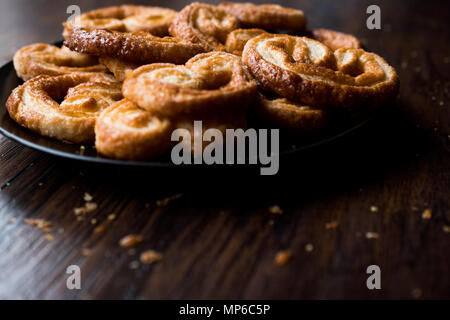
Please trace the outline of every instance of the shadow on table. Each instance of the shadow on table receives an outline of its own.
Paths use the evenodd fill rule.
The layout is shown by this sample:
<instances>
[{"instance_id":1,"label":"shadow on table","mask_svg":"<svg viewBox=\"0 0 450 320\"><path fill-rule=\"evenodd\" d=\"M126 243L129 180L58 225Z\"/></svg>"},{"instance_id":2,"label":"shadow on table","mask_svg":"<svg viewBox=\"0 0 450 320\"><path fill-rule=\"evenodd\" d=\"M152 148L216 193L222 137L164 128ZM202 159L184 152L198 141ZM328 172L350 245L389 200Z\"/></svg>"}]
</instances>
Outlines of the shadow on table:
<instances>
[{"instance_id":1,"label":"shadow on table","mask_svg":"<svg viewBox=\"0 0 450 320\"><path fill-rule=\"evenodd\" d=\"M430 144L430 138L423 134L404 118L397 104L385 107L373 121L351 134L333 142L287 157L281 157L278 175L261 177L259 167L239 165L215 167L195 166L180 168L122 168L97 165L75 164L80 171L85 171L90 180L101 181L115 188L122 188L128 192L132 190L138 194L147 194L153 192L163 195L179 192L201 197L203 201L213 200L227 196L230 200L243 201L263 201L266 196L270 196L270 200L291 198L298 199L331 192L358 189L366 185L386 178L390 173L414 160L417 153L423 152Z\"/></svg>"}]
</instances>

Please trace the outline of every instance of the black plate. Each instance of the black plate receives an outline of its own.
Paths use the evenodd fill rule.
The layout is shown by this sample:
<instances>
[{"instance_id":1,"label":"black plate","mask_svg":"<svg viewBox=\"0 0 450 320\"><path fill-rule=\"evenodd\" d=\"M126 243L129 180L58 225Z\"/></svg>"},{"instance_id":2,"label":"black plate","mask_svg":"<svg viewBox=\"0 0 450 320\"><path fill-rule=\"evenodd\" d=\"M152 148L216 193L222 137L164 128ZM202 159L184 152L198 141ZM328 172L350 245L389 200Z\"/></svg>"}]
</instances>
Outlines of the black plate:
<instances>
[{"instance_id":1,"label":"black plate","mask_svg":"<svg viewBox=\"0 0 450 320\"><path fill-rule=\"evenodd\" d=\"M126 166L157 167L169 167L174 166L169 157L165 157L154 161L148 161L142 162L107 159L98 154L93 147L87 145L83 154L80 154L80 146L75 144L67 144L51 138L43 137L17 124L10 118L5 106L5 104L12 90L24 82L17 77L12 61L2 66L0 70L0 79L1 83L0 90L1 99L0 112L0 133L11 139L28 147L44 152L61 157L90 162ZM311 149L331 142L350 133L366 124L375 115L371 113L363 115L338 115L337 119L331 127L327 128L326 132L316 133L310 136L293 136L280 131L280 156L289 156L297 153L304 152Z\"/></svg>"}]
</instances>

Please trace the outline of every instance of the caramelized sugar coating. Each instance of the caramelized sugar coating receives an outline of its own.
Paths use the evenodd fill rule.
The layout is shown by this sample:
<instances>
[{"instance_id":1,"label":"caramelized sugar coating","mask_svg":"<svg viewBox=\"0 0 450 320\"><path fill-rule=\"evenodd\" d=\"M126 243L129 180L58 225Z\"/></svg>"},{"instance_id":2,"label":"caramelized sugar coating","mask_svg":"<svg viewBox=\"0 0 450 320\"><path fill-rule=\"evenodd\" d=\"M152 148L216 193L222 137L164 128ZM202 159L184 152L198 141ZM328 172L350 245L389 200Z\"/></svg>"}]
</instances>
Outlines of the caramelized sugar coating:
<instances>
[{"instance_id":1,"label":"caramelized sugar coating","mask_svg":"<svg viewBox=\"0 0 450 320\"><path fill-rule=\"evenodd\" d=\"M332 51L322 43L305 37L299 37L280 35L263 34L248 41L244 49L242 58L243 62L265 90L279 95L293 101L313 106L325 106L343 108L364 104L375 105L396 95L399 85L399 79L394 69L382 58L376 54L367 52L361 49L351 49L345 48Z\"/></svg>"},{"instance_id":2,"label":"caramelized sugar coating","mask_svg":"<svg viewBox=\"0 0 450 320\"><path fill-rule=\"evenodd\" d=\"M175 19L169 29L170 34L176 37L198 44L202 45L205 51L220 50L224 50L223 42L225 43L227 35L232 31L240 27L236 17L227 13L223 10L212 5L195 2L187 6L180 11Z\"/></svg>"},{"instance_id":3,"label":"caramelized sugar coating","mask_svg":"<svg viewBox=\"0 0 450 320\"><path fill-rule=\"evenodd\" d=\"M285 98L271 98L261 93L259 93L257 101L250 110L252 114L265 123L269 124L274 127L282 129L287 129L292 132L299 133L313 131L324 127L328 121L328 116L325 110L304 105L290 101Z\"/></svg>"},{"instance_id":4,"label":"caramelized sugar coating","mask_svg":"<svg viewBox=\"0 0 450 320\"><path fill-rule=\"evenodd\" d=\"M123 86L123 93L126 98L137 103L140 107L153 112L158 115L171 116L187 115L214 110L233 110L246 108L247 104L255 98L257 85L255 81L250 79L249 74L243 69L240 57L224 52L211 52L198 55L188 61L185 66L169 64L152 64L143 66L133 71L126 79Z\"/></svg>"},{"instance_id":5,"label":"caramelized sugar coating","mask_svg":"<svg viewBox=\"0 0 450 320\"><path fill-rule=\"evenodd\" d=\"M115 31L128 32L140 31L149 32L153 35L158 36L166 36L170 25L178 12L165 8L128 5L108 7L87 12L70 21L63 23L65 28L63 37L67 37L71 30L81 28L89 30L102 29Z\"/></svg>"},{"instance_id":6,"label":"caramelized sugar coating","mask_svg":"<svg viewBox=\"0 0 450 320\"><path fill-rule=\"evenodd\" d=\"M11 118L21 125L42 135L69 142L78 143L90 143L94 141L94 128L96 119L100 112L122 98L120 84L107 74L97 73L73 73L73 74L53 77L49 76L39 76L27 81L12 92L6 104L7 109Z\"/></svg>"},{"instance_id":7,"label":"caramelized sugar coating","mask_svg":"<svg viewBox=\"0 0 450 320\"><path fill-rule=\"evenodd\" d=\"M126 99L123 99L112 106L104 110L97 119L95 130L96 137L95 144L97 151L105 156L118 159L131 160L144 160L153 158L168 152L172 144L170 139L173 128L171 121L157 117L150 112L140 108L134 103Z\"/></svg>"},{"instance_id":8,"label":"caramelized sugar coating","mask_svg":"<svg viewBox=\"0 0 450 320\"><path fill-rule=\"evenodd\" d=\"M261 29L253 28L255 29L237 29L228 34L225 46L226 51L241 56L245 45L249 40L261 34L267 33Z\"/></svg>"},{"instance_id":9,"label":"caramelized sugar coating","mask_svg":"<svg viewBox=\"0 0 450 320\"><path fill-rule=\"evenodd\" d=\"M284 7L274 4L270 4L256 5L252 3L221 2L218 7L224 10L228 13L237 17L242 27L247 28L258 28L272 30L285 30L298 32L304 29L306 24L306 20L303 11Z\"/></svg>"},{"instance_id":10,"label":"caramelized sugar coating","mask_svg":"<svg viewBox=\"0 0 450 320\"><path fill-rule=\"evenodd\" d=\"M312 31L314 39L321 42L327 46L332 50L336 50L342 48L351 48L358 49L362 47L358 39L354 36L350 34L343 33L332 30L326 29L316 29Z\"/></svg>"},{"instance_id":11,"label":"caramelized sugar coating","mask_svg":"<svg viewBox=\"0 0 450 320\"><path fill-rule=\"evenodd\" d=\"M153 36L145 32L122 32L102 30L96 30L90 31L83 29L76 29L70 32L65 42L67 47L78 52L98 56L103 56L117 58L137 63L168 62L179 64L186 62L188 59L203 51L202 46L172 37L166 37L162 38Z\"/></svg>"},{"instance_id":12,"label":"caramelized sugar coating","mask_svg":"<svg viewBox=\"0 0 450 320\"><path fill-rule=\"evenodd\" d=\"M41 43L36 43L22 48L15 53L13 61L17 75L25 81L40 75L47 75L54 76L74 73L75 72L107 72L106 68L98 63L98 58L72 51L66 47L59 48L55 46Z\"/></svg>"}]
</instances>

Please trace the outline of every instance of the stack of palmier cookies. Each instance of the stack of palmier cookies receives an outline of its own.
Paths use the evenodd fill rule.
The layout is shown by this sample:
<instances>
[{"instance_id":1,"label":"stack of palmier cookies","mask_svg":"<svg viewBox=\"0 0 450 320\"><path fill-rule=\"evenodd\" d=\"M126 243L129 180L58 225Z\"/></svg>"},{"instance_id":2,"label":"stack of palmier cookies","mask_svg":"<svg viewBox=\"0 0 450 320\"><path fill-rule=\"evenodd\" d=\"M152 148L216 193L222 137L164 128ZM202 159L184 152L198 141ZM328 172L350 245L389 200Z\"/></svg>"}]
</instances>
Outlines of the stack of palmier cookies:
<instances>
[{"instance_id":1,"label":"stack of palmier cookies","mask_svg":"<svg viewBox=\"0 0 450 320\"><path fill-rule=\"evenodd\" d=\"M296 133L308 132L325 127L330 121L329 110L351 109L375 106L395 96L398 90L399 80L395 70L379 55L364 51L355 36L325 29L307 31L305 17L302 11L274 5L260 5L224 2L216 6L200 3L192 3L178 12L165 8L128 5L99 9L85 13L64 24L64 46L60 48L42 43L25 46L14 55L14 65L18 76L26 81L11 93L6 106L11 118L21 125L42 135L71 143L94 144L100 154L112 158L134 160L150 159L167 153L172 146L171 133L179 127L193 131L194 120L203 120L203 129L216 128L222 131L228 128L246 128L248 115L272 126Z\"/></svg>"}]
</instances>

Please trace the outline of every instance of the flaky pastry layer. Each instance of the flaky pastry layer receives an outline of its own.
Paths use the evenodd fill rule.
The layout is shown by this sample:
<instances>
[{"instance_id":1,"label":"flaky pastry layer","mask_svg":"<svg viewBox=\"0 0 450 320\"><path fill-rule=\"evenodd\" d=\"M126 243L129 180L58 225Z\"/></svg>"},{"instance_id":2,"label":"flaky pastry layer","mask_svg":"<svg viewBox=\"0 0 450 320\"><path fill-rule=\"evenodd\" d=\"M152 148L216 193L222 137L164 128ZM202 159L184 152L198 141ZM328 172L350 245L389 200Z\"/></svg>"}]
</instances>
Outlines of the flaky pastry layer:
<instances>
[{"instance_id":1,"label":"flaky pastry layer","mask_svg":"<svg viewBox=\"0 0 450 320\"><path fill-rule=\"evenodd\" d=\"M205 51L220 50L224 50L223 42L225 43L227 35L232 31L240 27L236 17L228 14L223 10L212 5L202 3L194 2L181 10L176 17L169 29L170 34L176 37L195 43L202 45Z\"/></svg>"},{"instance_id":2,"label":"flaky pastry layer","mask_svg":"<svg viewBox=\"0 0 450 320\"><path fill-rule=\"evenodd\" d=\"M244 49L242 57L243 62L258 81L264 90L274 93L293 101L313 106L324 106L345 108L355 106L364 103L371 105L379 103L393 97L398 92L399 80L396 72L385 60L376 54L367 52L361 49L351 49L345 48L332 51L322 43L305 37L299 37L280 35L263 34L248 41Z\"/></svg>"},{"instance_id":3,"label":"flaky pastry layer","mask_svg":"<svg viewBox=\"0 0 450 320\"><path fill-rule=\"evenodd\" d=\"M101 111L114 103L122 97L119 83L110 76L100 73L76 73L69 75L63 75L54 77L48 76L39 76L27 81L13 91L7 101L6 105L9 115L19 124L42 135L68 142L79 143L90 143L94 141L94 127L97 116Z\"/></svg>"},{"instance_id":4,"label":"flaky pastry layer","mask_svg":"<svg viewBox=\"0 0 450 320\"><path fill-rule=\"evenodd\" d=\"M271 99L263 94L259 93L257 101L250 109L251 113L257 118L265 123L277 128L289 130L296 133L300 133L312 131L322 128L328 123L328 116L325 110L304 105L290 101L285 98L277 98Z\"/></svg>"},{"instance_id":5,"label":"flaky pastry layer","mask_svg":"<svg viewBox=\"0 0 450 320\"><path fill-rule=\"evenodd\" d=\"M130 5L123 5L121 6L107 7L94 10L85 13L63 24L65 28L63 37L67 37L71 30L80 28L84 28L89 30L102 29L114 31L129 32L141 31L148 32L156 36L166 36L170 25L178 12L165 8Z\"/></svg>"},{"instance_id":6,"label":"flaky pastry layer","mask_svg":"<svg viewBox=\"0 0 450 320\"><path fill-rule=\"evenodd\" d=\"M297 32L303 30L306 24L306 20L303 11L284 7L274 4L270 4L256 5L252 3L221 2L218 7L224 10L228 13L237 17L242 27L247 28L258 28L272 30L284 30L295 31Z\"/></svg>"},{"instance_id":7,"label":"flaky pastry layer","mask_svg":"<svg viewBox=\"0 0 450 320\"><path fill-rule=\"evenodd\" d=\"M96 123L95 130L96 137L95 144L97 151L108 157L119 159L132 160L144 160L153 158L161 155L167 152L172 144L170 139L173 128L171 121L157 117L150 112L140 108L134 103L124 98L103 111L98 118Z\"/></svg>"},{"instance_id":8,"label":"flaky pastry layer","mask_svg":"<svg viewBox=\"0 0 450 320\"><path fill-rule=\"evenodd\" d=\"M251 39L261 34L267 33L261 29L254 28L252 29L237 29L228 34L225 45L226 52L232 53L236 55L241 55L246 43Z\"/></svg>"},{"instance_id":9,"label":"flaky pastry layer","mask_svg":"<svg viewBox=\"0 0 450 320\"><path fill-rule=\"evenodd\" d=\"M70 74L76 72L107 72L106 68L98 63L98 58L72 51L66 47L59 48L55 46L42 43L36 43L22 48L15 53L13 61L17 75L25 81L40 75L47 75L54 76L66 74Z\"/></svg>"},{"instance_id":10,"label":"flaky pastry layer","mask_svg":"<svg viewBox=\"0 0 450 320\"><path fill-rule=\"evenodd\" d=\"M321 42L327 46L332 50L336 50L342 48L352 48L357 49L362 47L358 39L353 35L327 29L314 29L312 32L314 39Z\"/></svg>"},{"instance_id":11,"label":"flaky pastry layer","mask_svg":"<svg viewBox=\"0 0 450 320\"><path fill-rule=\"evenodd\" d=\"M224 52L211 52L198 55L188 61L185 66L169 64L152 64L140 67L132 72L125 81L123 87L123 93L126 98L137 103L140 107L159 115L170 116L186 115L204 111L229 109L227 110L245 109L247 105L255 97L257 84L249 78L249 74L242 68L240 57Z\"/></svg>"},{"instance_id":12,"label":"flaky pastry layer","mask_svg":"<svg viewBox=\"0 0 450 320\"><path fill-rule=\"evenodd\" d=\"M139 64L134 63L123 60L117 58L105 57L100 57L99 62L105 66L111 73L113 73L117 81L123 82L128 74L140 66Z\"/></svg>"}]
</instances>

